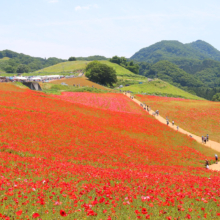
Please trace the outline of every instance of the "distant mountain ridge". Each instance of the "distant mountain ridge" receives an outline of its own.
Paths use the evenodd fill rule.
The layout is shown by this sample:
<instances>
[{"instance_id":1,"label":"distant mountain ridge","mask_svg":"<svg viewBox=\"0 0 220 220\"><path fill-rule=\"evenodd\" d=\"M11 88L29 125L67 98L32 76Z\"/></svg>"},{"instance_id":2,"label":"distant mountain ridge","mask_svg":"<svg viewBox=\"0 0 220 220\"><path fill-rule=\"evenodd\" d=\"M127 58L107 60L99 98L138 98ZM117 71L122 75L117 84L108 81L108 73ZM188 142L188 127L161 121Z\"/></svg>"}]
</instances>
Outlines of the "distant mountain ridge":
<instances>
[{"instance_id":1,"label":"distant mountain ridge","mask_svg":"<svg viewBox=\"0 0 220 220\"><path fill-rule=\"evenodd\" d=\"M218 61L220 61L220 52L211 45L206 42L201 40L198 40L192 43L184 44L178 41L162 41L154 44L148 47L142 49L135 53L130 59L135 60L139 62L145 61L146 62L155 63L161 60L167 60L172 62L174 60L179 58L201 60L208 59L212 59Z\"/></svg>"}]
</instances>

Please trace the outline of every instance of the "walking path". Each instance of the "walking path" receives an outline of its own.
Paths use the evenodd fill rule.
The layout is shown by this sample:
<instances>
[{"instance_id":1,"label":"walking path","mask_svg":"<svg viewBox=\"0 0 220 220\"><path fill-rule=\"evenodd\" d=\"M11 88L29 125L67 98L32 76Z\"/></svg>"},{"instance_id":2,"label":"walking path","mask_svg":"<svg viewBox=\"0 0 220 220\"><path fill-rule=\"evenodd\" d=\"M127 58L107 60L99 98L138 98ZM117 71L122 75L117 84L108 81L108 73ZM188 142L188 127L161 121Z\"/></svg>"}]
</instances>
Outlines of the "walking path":
<instances>
[{"instance_id":1,"label":"walking path","mask_svg":"<svg viewBox=\"0 0 220 220\"><path fill-rule=\"evenodd\" d=\"M184 130L185 129L179 128L178 131L181 133L185 134L189 136L191 135L193 139L197 141L197 142L213 149L219 152L220 152L220 143L213 141L209 140L206 144L202 143L202 141L201 137L198 136L189 132ZM209 169L216 170L220 171L220 161L218 164L214 164L209 166ZM162 123L166 125L167 125L167 123L166 119L165 119L159 115L160 116L155 116L156 119ZM175 130L177 130L177 129L178 124L173 126L172 123L169 123L169 127ZM138 100L134 98L132 100L138 104L140 105L141 103L144 104ZM154 112L155 111L151 110L148 112L152 115ZM128 92L127 94L123 93L126 95L130 98L130 94ZM214 160L214 156L213 154L213 158Z\"/></svg>"}]
</instances>

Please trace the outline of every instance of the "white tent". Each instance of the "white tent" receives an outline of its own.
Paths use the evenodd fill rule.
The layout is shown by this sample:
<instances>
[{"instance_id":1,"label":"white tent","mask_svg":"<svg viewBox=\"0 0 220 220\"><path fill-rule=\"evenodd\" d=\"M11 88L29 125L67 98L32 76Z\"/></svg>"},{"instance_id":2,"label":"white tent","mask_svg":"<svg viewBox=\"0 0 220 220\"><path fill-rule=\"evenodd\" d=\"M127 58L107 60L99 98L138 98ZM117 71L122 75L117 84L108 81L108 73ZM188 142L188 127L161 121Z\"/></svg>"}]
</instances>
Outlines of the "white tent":
<instances>
[{"instance_id":1,"label":"white tent","mask_svg":"<svg viewBox=\"0 0 220 220\"><path fill-rule=\"evenodd\" d=\"M14 77L14 79L21 80L27 80L27 78L25 77L19 76L21 77Z\"/></svg>"},{"instance_id":2,"label":"white tent","mask_svg":"<svg viewBox=\"0 0 220 220\"><path fill-rule=\"evenodd\" d=\"M60 75L48 75L47 78L60 78Z\"/></svg>"},{"instance_id":3,"label":"white tent","mask_svg":"<svg viewBox=\"0 0 220 220\"><path fill-rule=\"evenodd\" d=\"M31 80L41 80L41 78L39 77L32 77Z\"/></svg>"}]
</instances>

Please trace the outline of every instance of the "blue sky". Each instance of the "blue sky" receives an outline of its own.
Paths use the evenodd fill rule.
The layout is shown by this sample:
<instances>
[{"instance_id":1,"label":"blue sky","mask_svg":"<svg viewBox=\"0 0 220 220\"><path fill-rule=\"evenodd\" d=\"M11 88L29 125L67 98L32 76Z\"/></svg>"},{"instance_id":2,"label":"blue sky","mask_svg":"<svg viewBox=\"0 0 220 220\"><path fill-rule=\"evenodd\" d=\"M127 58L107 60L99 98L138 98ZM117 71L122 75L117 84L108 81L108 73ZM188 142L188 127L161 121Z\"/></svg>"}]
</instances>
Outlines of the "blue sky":
<instances>
[{"instance_id":1,"label":"blue sky","mask_svg":"<svg viewBox=\"0 0 220 220\"><path fill-rule=\"evenodd\" d=\"M211 44L220 51L220 42L219 38L220 30L220 0L186 0L182 1L174 0L125 0L80 0L9 0L5 1L1 0L0 27L0 50L9 49L18 52L40 57L57 57L66 59L71 56L103 55L109 57L115 55L129 57L142 48L149 46L161 40L177 40L183 43L188 43L201 39Z\"/></svg>"}]
</instances>

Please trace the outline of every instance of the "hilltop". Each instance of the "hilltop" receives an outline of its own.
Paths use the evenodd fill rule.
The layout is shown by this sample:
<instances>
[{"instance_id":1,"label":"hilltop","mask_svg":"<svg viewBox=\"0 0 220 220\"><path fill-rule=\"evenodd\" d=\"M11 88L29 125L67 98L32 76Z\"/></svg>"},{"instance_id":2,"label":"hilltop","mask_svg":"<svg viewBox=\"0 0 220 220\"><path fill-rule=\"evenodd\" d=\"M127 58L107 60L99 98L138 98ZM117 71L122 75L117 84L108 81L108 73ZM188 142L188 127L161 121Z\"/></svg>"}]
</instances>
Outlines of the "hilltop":
<instances>
[{"instance_id":1,"label":"hilltop","mask_svg":"<svg viewBox=\"0 0 220 220\"><path fill-rule=\"evenodd\" d=\"M87 64L92 61L67 61L69 62L65 62L54 65L40 70L36 71L36 73L42 73L40 74L51 73L66 74L70 74L76 72L84 72L85 69ZM116 72L117 76L121 76L134 77L139 76L135 74L119 65L114 63L112 63L106 60L101 60L100 62L114 68Z\"/></svg>"},{"instance_id":2,"label":"hilltop","mask_svg":"<svg viewBox=\"0 0 220 220\"><path fill-rule=\"evenodd\" d=\"M0 51L0 60L8 61L3 63L1 61L0 64L0 72L15 73L23 73L32 72L51 66L60 63L67 61L64 59L60 59L55 57L51 57L47 59L45 58L35 57L27 55L22 53L18 53L10 50L2 50L4 51ZM82 57L78 57L75 59L80 60L88 61L99 60L107 60L107 58L103 56L95 55L96 56ZM22 65L26 67L23 71L18 72L18 68L21 64Z\"/></svg>"},{"instance_id":3,"label":"hilltop","mask_svg":"<svg viewBox=\"0 0 220 220\"><path fill-rule=\"evenodd\" d=\"M152 63L155 63L161 60L165 60L172 61L178 58L196 59L197 60L211 59L215 60L220 61L220 52L211 45L203 41L199 40L198 41L186 44L184 44L178 41L162 41L145 48L142 49L135 53L130 59L134 60L139 61L139 62L144 61Z\"/></svg>"}]
</instances>

